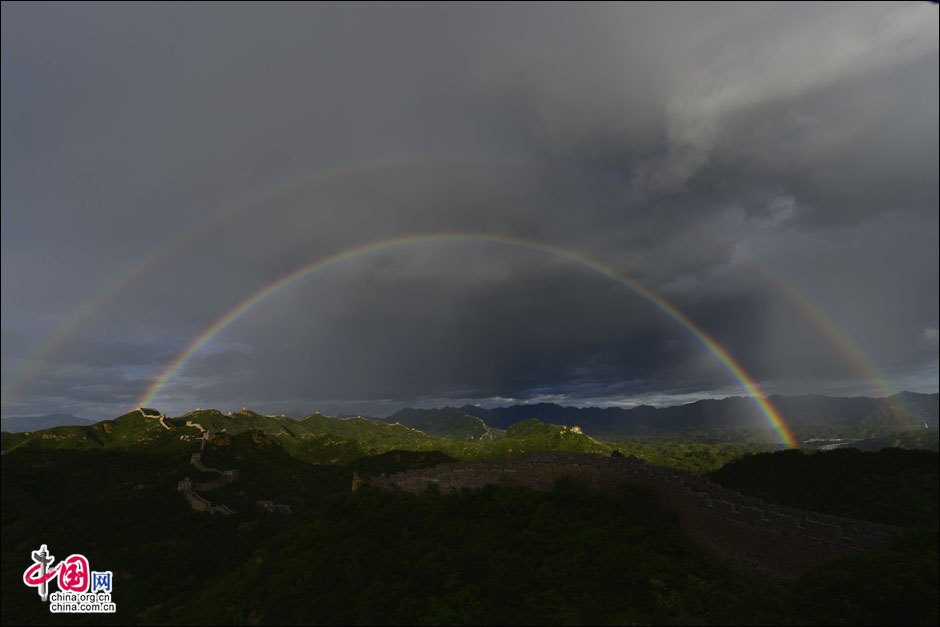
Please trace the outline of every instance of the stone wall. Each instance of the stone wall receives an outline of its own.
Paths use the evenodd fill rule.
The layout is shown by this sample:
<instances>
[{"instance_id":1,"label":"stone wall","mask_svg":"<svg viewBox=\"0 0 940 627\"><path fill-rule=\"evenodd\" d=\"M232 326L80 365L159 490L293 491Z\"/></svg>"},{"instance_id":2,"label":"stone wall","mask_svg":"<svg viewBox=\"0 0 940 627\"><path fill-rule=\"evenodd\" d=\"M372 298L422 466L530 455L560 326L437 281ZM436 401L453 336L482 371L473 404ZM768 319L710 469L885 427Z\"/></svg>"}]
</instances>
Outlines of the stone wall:
<instances>
[{"instance_id":1,"label":"stone wall","mask_svg":"<svg viewBox=\"0 0 940 627\"><path fill-rule=\"evenodd\" d=\"M143 408L137 408L143 417L148 418L158 418L159 422L166 430L170 430L172 428L166 423L165 418L166 418L164 414L158 412L153 414L145 412Z\"/></svg>"},{"instance_id":2,"label":"stone wall","mask_svg":"<svg viewBox=\"0 0 940 627\"><path fill-rule=\"evenodd\" d=\"M213 433L204 429L200 424L187 421L187 426L194 426L199 428L201 432L198 437L202 440L199 452L191 455L190 462L200 471L220 474L217 478L209 482L194 483L187 477L178 483L178 490L183 492L184 496L194 510L215 513L220 513L227 516L235 513L225 504L214 505L208 500L196 493L196 490L203 491L215 489L230 484L238 478L239 474L238 469L221 470L207 467L203 464L203 457L205 453L207 444L213 438ZM284 514L292 513L288 505L275 504L271 501L262 501L271 504L269 511L274 511Z\"/></svg>"},{"instance_id":3,"label":"stone wall","mask_svg":"<svg viewBox=\"0 0 940 627\"><path fill-rule=\"evenodd\" d=\"M520 461L461 462L370 478L368 482L379 487L422 493L431 486L444 493L470 488L480 488L488 484L522 486L541 491L551 490L556 478L567 475L577 478L593 491L615 495L620 480L628 478L648 486L663 504L677 512L681 528L701 546L724 558L729 558L777 577L791 578L834 556L861 550L886 549L904 530L897 527L776 505L726 489L704 477L678 470L651 465L634 457L607 457L591 454L547 452L532 455Z\"/></svg>"},{"instance_id":4,"label":"stone wall","mask_svg":"<svg viewBox=\"0 0 940 627\"><path fill-rule=\"evenodd\" d=\"M224 505L213 505L210 501L199 495L190 489L187 488L182 490L185 498L190 504L193 509L199 511L206 511L213 514L218 513L225 515L231 515L234 513L231 509Z\"/></svg>"},{"instance_id":5,"label":"stone wall","mask_svg":"<svg viewBox=\"0 0 940 627\"><path fill-rule=\"evenodd\" d=\"M213 481L198 483L193 485L193 490L203 491L215 489L233 482L237 477L237 471L226 471Z\"/></svg>"},{"instance_id":6,"label":"stone wall","mask_svg":"<svg viewBox=\"0 0 940 627\"><path fill-rule=\"evenodd\" d=\"M233 482L238 476L238 469L232 469L223 471L205 466L202 461L207 443L212 437L212 432L204 430L201 425L195 423L187 422L187 426L197 426L201 431L201 440L200 451L191 455L190 463L201 471L216 473L221 476L211 481L193 484L188 477L178 483L178 487L193 509L200 511L218 512L228 516L234 513L230 508L222 504L214 505L209 501L195 492L196 489L202 491L218 488Z\"/></svg>"}]
</instances>

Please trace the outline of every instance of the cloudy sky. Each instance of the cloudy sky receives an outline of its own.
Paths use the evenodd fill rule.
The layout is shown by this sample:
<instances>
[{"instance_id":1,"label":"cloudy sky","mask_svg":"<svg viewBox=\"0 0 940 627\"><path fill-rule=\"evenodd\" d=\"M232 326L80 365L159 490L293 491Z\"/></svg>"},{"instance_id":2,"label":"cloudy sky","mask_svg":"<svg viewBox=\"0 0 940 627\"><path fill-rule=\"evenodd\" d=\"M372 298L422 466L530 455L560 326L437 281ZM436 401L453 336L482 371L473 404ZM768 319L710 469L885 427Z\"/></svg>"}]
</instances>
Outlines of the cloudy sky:
<instances>
[{"instance_id":1,"label":"cloudy sky","mask_svg":"<svg viewBox=\"0 0 940 627\"><path fill-rule=\"evenodd\" d=\"M170 414L208 407L301 415L312 412L387 414L402 406L550 401L581 405L667 404L747 392L723 362L685 327L629 285L641 286L712 337L766 393L886 394L899 390L938 391L938 9L931 3L820 4L292 4L2 5L2 410L4 417L66 412L101 420L134 408L182 353L234 308L299 269L358 247L367 247L261 298L200 347L159 390L152 404ZM442 233L476 236L381 246L371 244Z\"/></svg>"}]
</instances>

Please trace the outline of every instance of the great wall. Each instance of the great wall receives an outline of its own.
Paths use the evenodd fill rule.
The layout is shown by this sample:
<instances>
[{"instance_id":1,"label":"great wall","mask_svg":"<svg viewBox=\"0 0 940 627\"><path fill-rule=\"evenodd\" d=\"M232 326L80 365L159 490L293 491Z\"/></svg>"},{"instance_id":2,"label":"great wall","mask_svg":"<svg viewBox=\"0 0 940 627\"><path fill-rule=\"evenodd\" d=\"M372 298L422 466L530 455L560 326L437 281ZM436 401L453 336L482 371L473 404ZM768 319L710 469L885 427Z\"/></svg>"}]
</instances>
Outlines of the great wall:
<instances>
[{"instance_id":1,"label":"great wall","mask_svg":"<svg viewBox=\"0 0 940 627\"><path fill-rule=\"evenodd\" d=\"M520 486L539 491L551 490L557 478L572 475L592 491L616 495L620 481L626 478L647 486L663 505L676 512L680 528L698 545L721 558L730 560L778 578L791 579L833 557L864 550L887 550L904 529L888 525L850 519L777 505L724 488L704 477L683 471L651 465L637 458L545 451L518 461L457 462L363 479L354 473L352 489L356 491L364 482L383 489L397 489L416 494L425 493L429 488L442 493L481 488L488 484Z\"/></svg>"},{"instance_id":2,"label":"great wall","mask_svg":"<svg viewBox=\"0 0 940 627\"><path fill-rule=\"evenodd\" d=\"M171 430L171 427L166 423L166 419L165 415L155 410L150 410L155 413L148 413L147 408L137 408L137 412L138 410L144 418L158 419L159 423L163 428L167 430Z\"/></svg>"},{"instance_id":3,"label":"great wall","mask_svg":"<svg viewBox=\"0 0 940 627\"><path fill-rule=\"evenodd\" d=\"M791 579L834 557L866 550L887 550L895 539L905 532L903 528L777 505L727 489L702 476L675 469L651 465L635 457L607 457L603 455L550 451L532 454L522 460L459 462L364 478L354 473L352 480L353 492L365 483L380 488L422 494L430 489L439 493L482 488L488 484L524 487L538 491L550 491L557 478L573 476L594 492L617 496L622 479L629 479L648 487L662 504L676 513L680 528L698 545L716 556L781 579ZM204 457L208 443L216 436L199 424L188 420L185 425L199 429L199 434L180 435L181 440L191 441L200 440L200 451L191 455L190 462L199 471L220 475L213 481L194 483L187 476L176 486L194 510L231 515L235 512L225 505L216 505L196 492L211 490L228 484L238 479L238 469L222 470L205 466ZM267 512L291 513L290 506L259 499L256 504ZM158 419L163 428L170 429L163 414L149 413L139 407L142 416Z\"/></svg>"},{"instance_id":4,"label":"great wall","mask_svg":"<svg viewBox=\"0 0 940 627\"><path fill-rule=\"evenodd\" d=\"M180 439L184 441L201 440L199 452L191 455L190 462L195 468L205 473L215 473L219 475L216 479L207 482L193 483L190 478L186 477L178 482L177 488L194 510L208 512L212 514L219 513L226 516L234 514L234 510L223 504L216 505L196 492L212 490L230 484L238 478L238 469L221 470L205 466L203 460L208 443L213 439L213 432L207 430L200 424L187 420L186 426L198 428L200 433L192 435L181 435ZM287 514L293 513L288 505L277 504L268 500L258 500L257 505L266 511ZM164 413L149 413L143 408L137 408L144 418L158 418L161 425L168 430L172 429L166 422Z\"/></svg>"}]
</instances>

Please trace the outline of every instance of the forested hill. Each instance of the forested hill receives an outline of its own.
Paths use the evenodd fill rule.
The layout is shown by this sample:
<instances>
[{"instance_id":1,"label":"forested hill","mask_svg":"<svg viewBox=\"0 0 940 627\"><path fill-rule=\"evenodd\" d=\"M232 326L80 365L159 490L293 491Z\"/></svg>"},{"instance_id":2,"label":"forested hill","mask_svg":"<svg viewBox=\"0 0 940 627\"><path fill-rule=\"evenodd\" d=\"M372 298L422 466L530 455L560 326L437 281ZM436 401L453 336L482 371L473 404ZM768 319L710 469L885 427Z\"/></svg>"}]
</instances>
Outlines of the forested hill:
<instances>
[{"instance_id":1,"label":"forested hill","mask_svg":"<svg viewBox=\"0 0 940 627\"><path fill-rule=\"evenodd\" d=\"M283 440L286 446L309 461L324 459L336 463L395 448L419 450L456 446L460 442L497 444L507 437L506 430L513 425L531 419L573 429L564 437L578 441L575 451L595 446L580 434L605 439L638 436L659 436L707 434L707 441L770 442L778 439L751 398L734 397L663 408L642 406L630 409L565 407L554 404L538 404L486 409L469 405L436 409L404 409L381 421L357 417L344 419L315 414L297 420L278 415L263 415L244 409L224 414L216 410L198 409L182 416L166 418L168 428L189 428L186 423L198 424L207 430L233 433L256 428ZM903 393L886 398L805 396L793 397L776 396L769 398L799 441L832 441L844 437L864 448L878 450L884 446L936 449L938 428L938 394ZM59 426L40 436L61 447L73 438L83 446L122 446L144 436L144 432L164 429L154 417L160 414L155 409L149 420L136 411L116 419L91 425ZM26 427L3 420L3 449L9 449L24 442ZM520 453L518 448L505 444L506 452ZM447 451L460 457L456 450Z\"/></svg>"},{"instance_id":2,"label":"forested hill","mask_svg":"<svg viewBox=\"0 0 940 627\"><path fill-rule=\"evenodd\" d=\"M452 422L437 429L437 436L403 425L357 417L344 419L315 414L297 420L281 416L263 415L244 409L226 414L214 409L199 409L177 417L165 417L156 409L135 410L117 418L85 426L65 426L25 433L0 433L0 445L4 451L62 449L85 450L97 449L128 450L141 446L152 447L197 438L202 430L235 434L247 431L260 432L277 443L290 455L300 460L314 463L343 464L392 450L440 451L456 459L516 459L537 451L556 450L610 454L614 448L585 435L575 428L529 420L517 429L506 432L489 428L477 418L460 414Z\"/></svg>"},{"instance_id":3,"label":"forested hill","mask_svg":"<svg viewBox=\"0 0 940 627\"><path fill-rule=\"evenodd\" d=\"M398 423L424 432L433 436L466 441L497 440L505 436L505 430L497 429L487 425L482 419L455 408L449 407L439 409L428 410L407 408L400 410L384 420L393 423Z\"/></svg>"},{"instance_id":4,"label":"forested hill","mask_svg":"<svg viewBox=\"0 0 940 627\"><path fill-rule=\"evenodd\" d=\"M767 423L752 398L732 397L726 399L704 400L678 406L660 408L644 405L633 408L566 407L545 403L486 409L470 405L459 408L462 413L480 418L489 426L502 429L528 418L536 418L551 423L578 426L586 433L598 436L630 435L693 429L726 428L764 428ZM791 428L814 426L846 427L851 426L898 428L926 425L936 430L940 413L937 394L902 393L882 398L859 397L795 396L771 396L769 400Z\"/></svg>"}]
</instances>

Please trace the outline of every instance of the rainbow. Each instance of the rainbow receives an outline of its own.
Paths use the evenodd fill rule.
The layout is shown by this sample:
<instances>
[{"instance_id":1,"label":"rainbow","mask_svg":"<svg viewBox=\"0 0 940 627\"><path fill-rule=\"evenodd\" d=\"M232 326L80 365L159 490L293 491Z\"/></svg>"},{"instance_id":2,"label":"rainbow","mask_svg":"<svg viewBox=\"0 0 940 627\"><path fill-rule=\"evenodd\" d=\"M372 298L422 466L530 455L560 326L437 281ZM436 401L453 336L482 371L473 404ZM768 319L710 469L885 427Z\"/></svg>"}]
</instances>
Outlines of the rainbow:
<instances>
[{"instance_id":1,"label":"rainbow","mask_svg":"<svg viewBox=\"0 0 940 627\"><path fill-rule=\"evenodd\" d=\"M195 239L209 233L224 219L228 219L289 192L342 179L349 176L358 176L369 172L430 162L435 164L449 160L461 163L488 164L497 161L505 165L526 165L524 161L509 158L501 159L472 155L448 154L423 154L356 162L320 171L299 178L295 177L278 183L240 202L222 207L203 219L198 221L169 241L155 247L106 283L78 308L62 321L53 331L9 377L3 385L2 403L5 407L19 394L26 382L35 379L45 364L75 337L79 329L114 302L126 288L140 281L142 277L178 252Z\"/></svg>"},{"instance_id":2,"label":"rainbow","mask_svg":"<svg viewBox=\"0 0 940 627\"><path fill-rule=\"evenodd\" d=\"M839 352L844 360L870 384L876 395L883 397L891 397L899 391L887 383L887 378L858 345L823 309L814 303L792 282L740 247L736 246L737 260L747 265L784 296L788 303L813 325L822 337ZM712 239L730 243L725 233L715 228L713 224L699 219L696 223L696 229L709 233ZM896 400L907 416L918 415L899 396ZM901 415L894 414L904 426L911 427L915 423Z\"/></svg>"},{"instance_id":3,"label":"rainbow","mask_svg":"<svg viewBox=\"0 0 940 627\"><path fill-rule=\"evenodd\" d=\"M333 255L299 268L268 285L236 305L195 338L163 371L136 404L136 406L152 406L155 398L169 381L175 376L202 347L244 313L276 292L297 281L327 267L370 253L422 243L475 242L508 245L549 254L598 273L631 290L651 303L685 328L701 343L712 352L744 387L757 405L769 424L787 446L796 449L797 443L789 429L777 411L767 400L757 384L725 349L720 346L709 334L663 298L633 279L629 278L606 266L573 252L552 246L510 237L479 234L454 234L444 233L403 237L365 244Z\"/></svg>"},{"instance_id":4,"label":"rainbow","mask_svg":"<svg viewBox=\"0 0 940 627\"><path fill-rule=\"evenodd\" d=\"M441 154L404 156L351 163L280 182L235 204L225 206L191 226L166 243L155 247L103 286L79 308L73 312L17 368L7 369L12 373L3 384L3 392L0 401L5 408L21 392L26 383L36 378L44 365L72 339L81 327L113 303L128 286L140 282L143 276L196 238L208 233L221 221L262 205L284 193L374 171L423 163L438 163L443 160L454 160L460 163L487 164L497 161L505 165L534 165L522 160L509 158L500 159L479 155ZM756 260L745 259L788 299L844 357L882 395L889 396L896 392L887 385L885 376L878 370L855 343L820 309L816 306L792 284ZM576 260L577 255L568 253L570 259L589 266L587 260ZM701 224L702 229L711 230L707 224Z\"/></svg>"},{"instance_id":5,"label":"rainbow","mask_svg":"<svg viewBox=\"0 0 940 627\"><path fill-rule=\"evenodd\" d=\"M754 266L788 298L791 303L795 304L810 321L827 337L832 341L846 360L878 387L878 393L884 396L890 396L896 392L885 382L885 376L871 361L863 352L856 342L847 335L829 316L826 312L812 302L789 281L780 276L773 273L761 264L754 262Z\"/></svg>"},{"instance_id":6,"label":"rainbow","mask_svg":"<svg viewBox=\"0 0 940 627\"><path fill-rule=\"evenodd\" d=\"M751 265L780 291L786 296L790 303L796 306L801 312L837 349L848 363L874 385L878 396L887 397L895 395L897 391L886 383L886 377L865 354L853 339L831 319L827 313L812 302L788 280L772 271L760 262L750 259ZM899 397L897 402L909 417L917 414ZM898 416L905 426L910 427L915 424L902 416Z\"/></svg>"}]
</instances>

